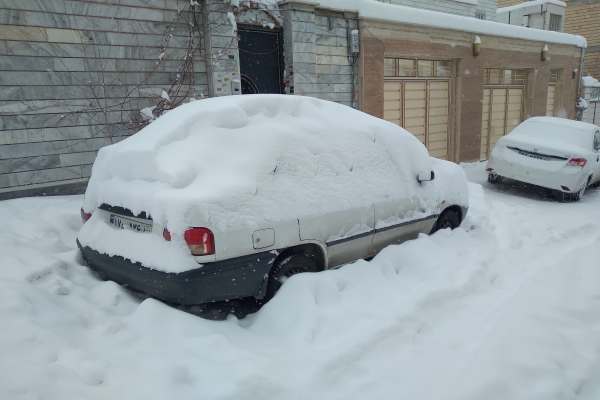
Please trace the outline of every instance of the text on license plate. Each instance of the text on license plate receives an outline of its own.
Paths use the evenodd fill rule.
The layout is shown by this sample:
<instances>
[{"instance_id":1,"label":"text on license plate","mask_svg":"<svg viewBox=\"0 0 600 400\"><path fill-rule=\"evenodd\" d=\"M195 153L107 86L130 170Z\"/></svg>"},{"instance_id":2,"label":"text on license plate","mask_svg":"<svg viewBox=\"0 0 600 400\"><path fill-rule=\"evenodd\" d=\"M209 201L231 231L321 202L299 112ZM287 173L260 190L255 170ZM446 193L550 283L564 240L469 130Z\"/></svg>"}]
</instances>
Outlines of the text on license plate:
<instances>
[{"instance_id":1,"label":"text on license plate","mask_svg":"<svg viewBox=\"0 0 600 400\"><path fill-rule=\"evenodd\" d=\"M152 225L144 223L131 219L113 214L110 214L109 219L109 223L117 228L130 230L138 232L152 232Z\"/></svg>"}]
</instances>

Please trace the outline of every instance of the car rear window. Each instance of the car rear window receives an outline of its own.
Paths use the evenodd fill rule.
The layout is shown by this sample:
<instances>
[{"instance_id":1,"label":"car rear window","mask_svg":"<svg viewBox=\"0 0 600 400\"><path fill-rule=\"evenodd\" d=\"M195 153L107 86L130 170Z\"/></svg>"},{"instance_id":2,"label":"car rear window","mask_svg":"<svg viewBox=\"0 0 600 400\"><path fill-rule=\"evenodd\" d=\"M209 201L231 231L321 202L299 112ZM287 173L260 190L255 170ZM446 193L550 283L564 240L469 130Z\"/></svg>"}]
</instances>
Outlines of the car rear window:
<instances>
[{"instance_id":1,"label":"car rear window","mask_svg":"<svg viewBox=\"0 0 600 400\"><path fill-rule=\"evenodd\" d=\"M593 132L578 126L570 126L566 123L554 123L542 121L530 120L524 122L512 131L511 135L524 137L538 139L542 142L549 142L569 144L591 149L593 144Z\"/></svg>"}]
</instances>

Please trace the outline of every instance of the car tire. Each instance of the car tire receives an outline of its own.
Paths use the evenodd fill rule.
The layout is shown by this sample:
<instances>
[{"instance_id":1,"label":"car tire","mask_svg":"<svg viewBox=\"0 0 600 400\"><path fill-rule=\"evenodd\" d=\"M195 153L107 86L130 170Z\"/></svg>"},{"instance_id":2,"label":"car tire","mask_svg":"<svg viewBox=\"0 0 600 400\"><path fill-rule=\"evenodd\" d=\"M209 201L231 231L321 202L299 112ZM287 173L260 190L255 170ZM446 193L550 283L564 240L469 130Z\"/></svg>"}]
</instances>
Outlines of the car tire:
<instances>
[{"instance_id":1,"label":"car tire","mask_svg":"<svg viewBox=\"0 0 600 400\"><path fill-rule=\"evenodd\" d=\"M451 208L444 211L438 218L431 232L431 234L443 229L449 229L453 230L460 226L461 222L461 212L455 209Z\"/></svg>"},{"instance_id":2,"label":"car tire","mask_svg":"<svg viewBox=\"0 0 600 400\"><path fill-rule=\"evenodd\" d=\"M488 174L488 178L487 179L489 184L498 184L502 183L502 178L500 175L494 174Z\"/></svg>"},{"instance_id":3,"label":"car tire","mask_svg":"<svg viewBox=\"0 0 600 400\"><path fill-rule=\"evenodd\" d=\"M317 256L308 251L286 254L279 260L276 262L269 275L266 295L264 301L266 302L275 296L287 278L297 274L311 272L318 272L322 270L319 264Z\"/></svg>"},{"instance_id":4,"label":"car tire","mask_svg":"<svg viewBox=\"0 0 600 400\"><path fill-rule=\"evenodd\" d=\"M573 193L563 192L559 192L559 200L562 202L575 202L580 201L583 197L587 189L590 185L591 180L591 176L585 185L577 192Z\"/></svg>"}]
</instances>

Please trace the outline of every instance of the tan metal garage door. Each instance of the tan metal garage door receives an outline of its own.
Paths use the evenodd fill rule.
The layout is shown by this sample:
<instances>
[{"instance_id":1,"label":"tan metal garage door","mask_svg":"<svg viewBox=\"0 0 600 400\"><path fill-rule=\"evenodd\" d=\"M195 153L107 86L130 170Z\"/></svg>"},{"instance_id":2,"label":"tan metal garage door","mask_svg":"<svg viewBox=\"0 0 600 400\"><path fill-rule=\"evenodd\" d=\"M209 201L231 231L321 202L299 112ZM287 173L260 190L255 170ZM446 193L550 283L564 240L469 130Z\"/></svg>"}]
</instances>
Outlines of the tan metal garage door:
<instances>
[{"instance_id":1,"label":"tan metal garage door","mask_svg":"<svg viewBox=\"0 0 600 400\"><path fill-rule=\"evenodd\" d=\"M527 79L527 71L519 70L509 70L493 69L484 71L484 84L488 85L483 87L482 110L482 124L480 158L482 160L487 160L491 151L498 140L512 130L523 120L524 111L525 86Z\"/></svg>"},{"instance_id":2,"label":"tan metal garage door","mask_svg":"<svg viewBox=\"0 0 600 400\"><path fill-rule=\"evenodd\" d=\"M385 80L384 85L384 119L397 124L403 127L412 133L427 146L432 156L444 159L448 157L449 106L449 81L435 80L411 81L401 81Z\"/></svg>"},{"instance_id":3,"label":"tan metal garage door","mask_svg":"<svg viewBox=\"0 0 600 400\"><path fill-rule=\"evenodd\" d=\"M485 88L483 95L482 125L481 146L481 159L486 160L497 141L512 130L522 121L524 90L523 88Z\"/></svg>"},{"instance_id":4,"label":"tan metal garage door","mask_svg":"<svg viewBox=\"0 0 600 400\"><path fill-rule=\"evenodd\" d=\"M554 116L555 103L556 91L556 86L552 84L548 86L547 99L546 115L549 116Z\"/></svg>"},{"instance_id":5,"label":"tan metal garage door","mask_svg":"<svg viewBox=\"0 0 600 400\"><path fill-rule=\"evenodd\" d=\"M385 58L384 104L384 119L399 125L403 127L412 133L427 146L432 156L448 159L450 91L450 81L452 65L449 61L440 61Z\"/></svg>"}]
</instances>

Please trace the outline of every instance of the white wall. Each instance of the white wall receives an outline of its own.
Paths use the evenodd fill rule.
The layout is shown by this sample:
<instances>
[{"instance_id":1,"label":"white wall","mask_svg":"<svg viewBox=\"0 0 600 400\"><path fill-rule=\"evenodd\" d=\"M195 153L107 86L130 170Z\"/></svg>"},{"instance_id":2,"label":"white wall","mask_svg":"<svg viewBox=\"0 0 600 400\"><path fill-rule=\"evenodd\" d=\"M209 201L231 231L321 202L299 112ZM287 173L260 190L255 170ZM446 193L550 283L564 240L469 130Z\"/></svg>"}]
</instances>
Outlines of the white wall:
<instances>
[{"instance_id":1,"label":"white wall","mask_svg":"<svg viewBox=\"0 0 600 400\"><path fill-rule=\"evenodd\" d=\"M475 16L478 10L485 12L486 19L494 21L496 17L496 0L379 0L388 3L397 4L437 11L468 16Z\"/></svg>"},{"instance_id":2,"label":"white wall","mask_svg":"<svg viewBox=\"0 0 600 400\"><path fill-rule=\"evenodd\" d=\"M517 8L511 7L507 7L506 9L511 11L503 12L503 9L498 9L497 18L498 22L508 23L512 25L527 26L532 28L549 30L550 14L557 14L562 16L562 24L561 31L564 29L565 7L550 3L537 5ZM529 19L524 18L529 14Z\"/></svg>"}]
</instances>

